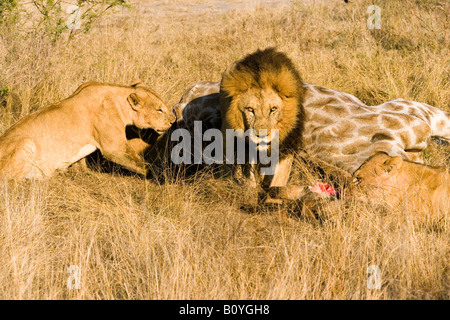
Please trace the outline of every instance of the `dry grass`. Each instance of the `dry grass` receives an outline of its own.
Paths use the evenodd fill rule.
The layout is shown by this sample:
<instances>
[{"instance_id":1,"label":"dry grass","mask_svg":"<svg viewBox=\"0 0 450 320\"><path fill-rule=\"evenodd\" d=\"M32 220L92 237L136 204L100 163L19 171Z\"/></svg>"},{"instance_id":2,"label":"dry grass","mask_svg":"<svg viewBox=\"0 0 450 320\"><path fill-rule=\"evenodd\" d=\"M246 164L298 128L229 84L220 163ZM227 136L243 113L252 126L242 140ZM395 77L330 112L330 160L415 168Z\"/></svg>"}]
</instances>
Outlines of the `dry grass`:
<instances>
[{"instance_id":1,"label":"dry grass","mask_svg":"<svg viewBox=\"0 0 450 320\"><path fill-rule=\"evenodd\" d=\"M214 179L207 173L199 174L194 181L179 180L162 184L133 177L70 171L46 181L2 184L0 190L0 298L11 299L426 299L448 299L450 295L450 234L448 213L439 221L416 224L412 216L400 208L391 211L352 203L323 208L323 219L287 217L283 210L260 210L253 214L240 210L240 204L252 196L226 179ZM2 30L0 46L0 88L7 86L15 95L0 111L1 132L15 121L14 111L22 116L45 105L68 96L82 82L88 80L125 84L139 78L153 87L171 104L176 103L186 86L200 80L219 80L222 72L229 63L258 48L274 46L287 52L297 64L305 81L349 92L371 105L399 97L425 102L450 111L448 5L446 1L420 1L382 2L382 30L369 31L366 27L366 9L372 1L356 0L346 5L343 1L294 3L287 7L246 9L215 15L184 15L159 19L134 13L103 20L89 34L52 43L45 38L20 36L13 31ZM433 146L426 150L427 164L450 166L448 147ZM368 290L366 268L374 264L380 266L382 289ZM81 288L70 290L66 287L68 265L78 265L81 269Z\"/></svg>"}]
</instances>

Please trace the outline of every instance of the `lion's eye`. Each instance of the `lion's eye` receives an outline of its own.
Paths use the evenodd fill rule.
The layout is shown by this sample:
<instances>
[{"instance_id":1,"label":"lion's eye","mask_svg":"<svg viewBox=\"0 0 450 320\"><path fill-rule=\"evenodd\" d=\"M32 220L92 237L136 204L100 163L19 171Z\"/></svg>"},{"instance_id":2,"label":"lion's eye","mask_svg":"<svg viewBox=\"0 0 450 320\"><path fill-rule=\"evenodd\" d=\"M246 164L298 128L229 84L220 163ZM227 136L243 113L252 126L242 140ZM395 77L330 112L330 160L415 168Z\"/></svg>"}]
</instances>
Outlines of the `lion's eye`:
<instances>
[{"instance_id":1,"label":"lion's eye","mask_svg":"<svg viewBox=\"0 0 450 320\"><path fill-rule=\"evenodd\" d=\"M254 113L254 109L250 107L246 107L246 110L251 113Z\"/></svg>"},{"instance_id":2,"label":"lion's eye","mask_svg":"<svg viewBox=\"0 0 450 320\"><path fill-rule=\"evenodd\" d=\"M159 113L163 113L163 110L162 109L158 109L157 112Z\"/></svg>"},{"instance_id":3,"label":"lion's eye","mask_svg":"<svg viewBox=\"0 0 450 320\"><path fill-rule=\"evenodd\" d=\"M279 109L276 107L272 107L270 110L271 113L273 113L277 111Z\"/></svg>"},{"instance_id":4,"label":"lion's eye","mask_svg":"<svg viewBox=\"0 0 450 320\"><path fill-rule=\"evenodd\" d=\"M355 177L352 182L355 184L357 184L361 183L361 179L362 181L361 177Z\"/></svg>"}]
</instances>

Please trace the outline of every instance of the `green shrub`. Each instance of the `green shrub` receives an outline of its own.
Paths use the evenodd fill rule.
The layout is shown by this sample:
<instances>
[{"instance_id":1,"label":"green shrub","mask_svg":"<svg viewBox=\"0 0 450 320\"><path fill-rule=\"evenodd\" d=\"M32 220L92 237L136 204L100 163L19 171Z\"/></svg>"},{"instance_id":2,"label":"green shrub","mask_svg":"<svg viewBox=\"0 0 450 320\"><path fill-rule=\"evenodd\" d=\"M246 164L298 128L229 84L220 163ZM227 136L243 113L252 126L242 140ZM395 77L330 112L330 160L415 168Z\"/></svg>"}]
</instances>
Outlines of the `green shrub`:
<instances>
[{"instance_id":1,"label":"green shrub","mask_svg":"<svg viewBox=\"0 0 450 320\"><path fill-rule=\"evenodd\" d=\"M77 17L80 23L78 28L70 28L70 23L68 14L62 10L61 1L55 0L34 0L32 3L35 9L37 9L37 14L32 14L32 10L21 7L17 0L2 0L0 3L0 26L7 30L18 32L16 29L17 25L20 20L31 19L32 23L32 33L27 30L22 32L33 36L37 35L47 37L54 42L60 38L64 33L69 33L69 38L72 38L78 34L87 33L95 21L111 12L114 7L130 7L125 0L78 0L76 4L80 13Z\"/></svg>"},{"instance_id":2,"label":"green shrub","mask_svg":"<svg viewBox=\"0 0 450 320\"><path fill-rule=\"evenodd\" d=\"M3 25L16 23L19 17L19 6L17 0L2 0L0 3L0 26Z\"/></svg>"}]
</instances>

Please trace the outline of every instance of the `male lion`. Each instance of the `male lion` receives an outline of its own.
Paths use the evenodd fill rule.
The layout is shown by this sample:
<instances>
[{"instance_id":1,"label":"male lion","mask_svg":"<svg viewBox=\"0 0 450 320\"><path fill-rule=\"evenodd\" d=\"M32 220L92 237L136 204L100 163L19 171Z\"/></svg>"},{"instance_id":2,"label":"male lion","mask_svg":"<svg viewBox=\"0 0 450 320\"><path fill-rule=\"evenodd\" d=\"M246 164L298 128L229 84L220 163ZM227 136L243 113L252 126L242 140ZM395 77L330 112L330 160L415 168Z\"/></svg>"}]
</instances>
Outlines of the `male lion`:
<instances>
[{"instance_id":1,"label":"male lion","mask_svg":"<svg viewBox=\"0 0 450 320\"><path fill-rule=\"evenodd\" d=\"M302 80L293 63L284 53L276 51L273 47L263 50L259 50L234 63L226 69L222 77L219 96L222 121L222 133L224 137L224 156L226 152L226 129L250 131L248 138L255 144L264 143L269 150L274 138L274 129L278 129L280 159L273 175L261 175L263 187L282 187L286 186L289 176L293 159L293 152L301 146L304 121L304 110L302 105L304 93ZM256 186L256 179L260 177L257 167L249 167L250 185ZM241 179L243 172L243 166L233 166L234 178ZM263 149L258 145L259 150Z\"/></svg>"},{"instance_id":2,"label":"male lion","mask_svg":"<svg viewBox=\"0 0 450 320\"><path fill-rule=\"evenodd\" d=\"M395 207L404 201L409 211L423 211L427 212L441 210L448 213L450 209L450 175L445 168L437 168L404 160L401 156L391 157L384 153L377 153L366 161L353 175L354 179L350 187L350 195L356 193L362 201L369 199L376 202L385 202L389 205Z\"/></svg>"},{"instance_id":3,"label":"male lion","mask_svg":"<svg viewBox=\"0 0 450 320\"><path fill-rule=\"evenodd\" d=\"M126 137L126 127L134 125L138 128L151 128L160 133L169 129L172 123L176 120L174 115L160 97L154 92L141 83L137 83L130 86L121 86L90 82L81 85L69 98L48 106L23 118L4 133L0 138L0 179L12 179L41 178L49 176L57 170L64 169L98 149L102 152L104 157L132 171L145 175L147 171L142 156L136 151L137 147L129 142Z\"/></svg>"}]
</instances>

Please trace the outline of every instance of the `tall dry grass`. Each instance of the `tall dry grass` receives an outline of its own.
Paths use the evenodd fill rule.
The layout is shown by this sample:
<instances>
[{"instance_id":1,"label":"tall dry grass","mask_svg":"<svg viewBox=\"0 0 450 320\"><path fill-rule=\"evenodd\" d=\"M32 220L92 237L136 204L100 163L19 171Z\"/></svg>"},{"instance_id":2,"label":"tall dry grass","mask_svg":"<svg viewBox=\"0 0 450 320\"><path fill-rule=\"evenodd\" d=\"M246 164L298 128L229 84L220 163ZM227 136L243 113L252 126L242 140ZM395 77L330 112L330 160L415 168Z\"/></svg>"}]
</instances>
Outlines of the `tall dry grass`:
<instances>
[{"instance_id":1,"label":"tall dry grass","mask_svg":"<svg viewBox=\"0 0 450 320\"><path fill-rule=\"evenodd\" d=\"M323 207L321 219L287 216L284 210L242 211L239 206L253 196L227 179L214 179L207 170L189 181L180 179L163 183L131 177L72 170L43 182L3 183L0 190L0 298L9 299L434 299L448 299L450 295L450 240L448 213L440 220L418 223L410 213L400 208L390 209L353 203ZM0 126L2 132L19 117L68 96L82 82L88 80L126 84L138 78L150 85L170 104L176 103L186 86L200 80L219 80L222 72L229 63L258 48L275 46L289 54L296 63L305 81L352 93L368 104L377 104L396 97L426 102L450 112L448 6L446 1L407 0L379 2L382 12L382 30L369 31L366 26L366 10L372 1L354 0L350 5L340 1L296 1L287 7L271 8L258 7L212 15L169 14L163 18L141 15L144 9L98 21L89 34L52 42L45 37L29 36L14 29L1 29L0 46L0 88L6 87L15 96L2 103ZM427 164L450 166L449 147L433 145L425 151ZM71 264L81 267L81 289L68 289L66 271ZM368 265L378 265L381 271L382 289L368 289Z\"/></svg>"}]
</instances>

